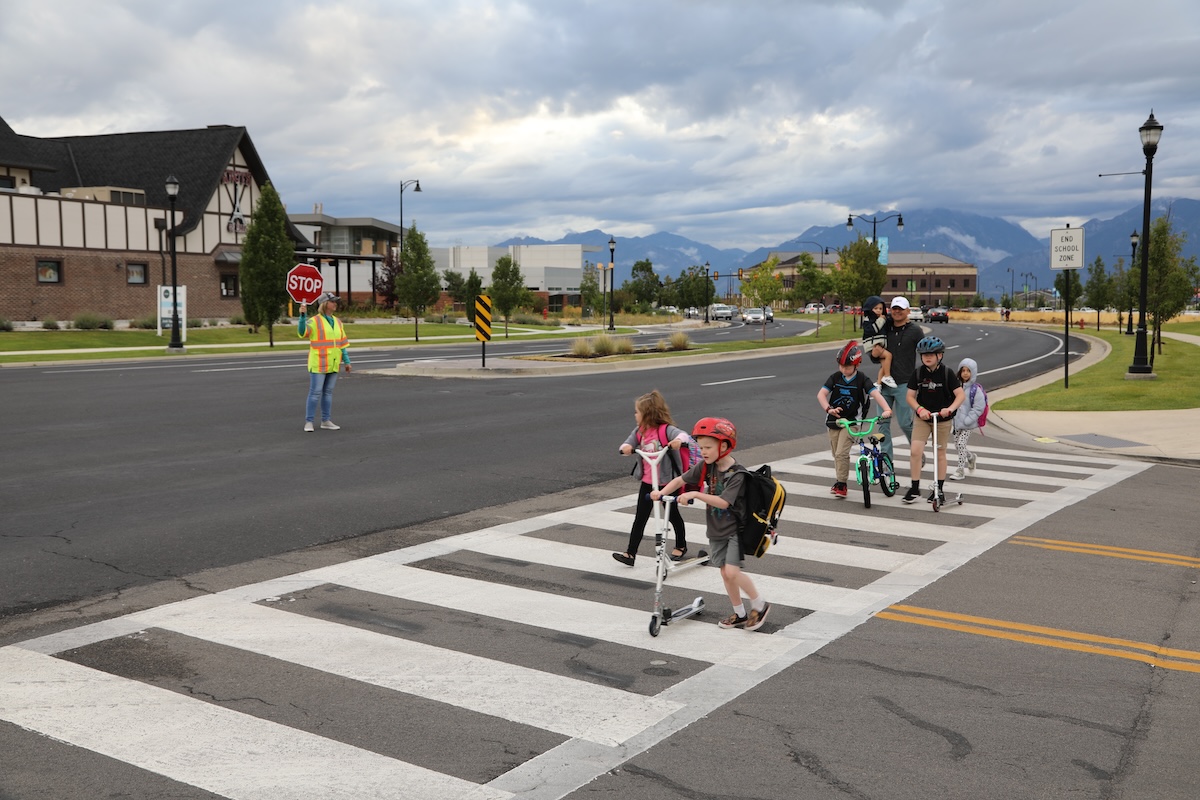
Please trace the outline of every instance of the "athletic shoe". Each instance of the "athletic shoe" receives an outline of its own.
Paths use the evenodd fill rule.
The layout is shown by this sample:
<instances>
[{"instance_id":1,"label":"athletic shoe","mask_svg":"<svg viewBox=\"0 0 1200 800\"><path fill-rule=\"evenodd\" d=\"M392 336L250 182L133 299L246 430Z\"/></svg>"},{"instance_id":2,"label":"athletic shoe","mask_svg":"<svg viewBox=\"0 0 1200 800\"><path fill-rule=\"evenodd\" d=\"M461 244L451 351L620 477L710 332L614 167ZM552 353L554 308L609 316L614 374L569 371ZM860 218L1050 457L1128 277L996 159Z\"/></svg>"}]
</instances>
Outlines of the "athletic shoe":
<instances>
[{"instance_id":1,"label":"athletic shoe","mask_svg":"<svg viewBox=\"0 0 1200 800\"><path fill-rule=\"evenodd\" d=\"M962 480L966 477L963 467L958 467L953 474L949 476L951 480Z\"/></svg>"},{"instance_id":2,"label":"athletic shoe","mask_svg":"<svg viewBox=\"0 0 1200 800\"><path fill-rule=\"evenodd\" d=\"M635 557L624 553L616 553L612 553L612 557L617 561L628 566L634 566L635 561Z\"/></svg>"},{"instance_id":3,"label":"athletic shoe","mask_svg":"<svg viewBox=\"0 0 1200 800\"><path fill-rule=\"evenodd\" d=\"M897 388L897 382L890 376L881 378L881 383L885 385L890 388Z\"/></svg>"},{"instance_id":4,"label":"athletic shoe","mask_svg":"<svg viewBox=\"0 0 1200 800\"><path fill-rule=\"evenodd\" d=\"M730 616L719 621L718 626L725 629L736 628L745 628L748 621L748 617L740 617L735 614L731 614Z\"/></svg>"},{"instance_id":5,"label":"athletic shoe","mask_svg":"<svg viewBox=\"0 0 1200 800\"><path fill-rule=\"evenodd\" d=\"M324 430L340 430L340 426L337 425L330 420L325 420L320 423L320 428Z\"/></svg>"},{"instance_id":6,"label":"athletic shoe","mask_svg":"<svg viewBox=\"0 0 1200 800\"><path fill-rule=\"evenodd\" d=\"M764 608L760 611L756 611L752 609L748 612L747 622L745 626L745 630L753 631L758 630L765 623L770 607L770 603L765 603Z\"/></svg>"},{"instance_id":7,"label":"athletic shoe","mask_svg":"<svg viewBox=\"0 0 1200 800\"><path fill-rule=\"evenodd\" d=\"M919 491L916 487L910 486L902 500L905 504L913 504L919 497Z\"/></svg>"},{"instance_id":8,"label":"athletic shoe","mask_svg":"<svg viewBox=\"0 0 1200 800\"><path fill-rule=\"evenodd\" d=\"M837 498L844 498L848 496L848 492L847 483L839 482L834 485L831 491Z\"/></svg>"},{"instance_id":9,"label":"athletic shoe","mask_svg":"<svg viewBox=\"0 0 1200 800\"><path fill-rule=\"evenodd\" d=\"M975 472L977 459L975 453L968 453L968 471L972 474Z\"/></svg>"},{"instance_id":10,"label":"athletic shoe","mask_svg":"<svg viewBox=\"0 0 1200 800\"><path fill-rule=\"evenodd\" d=\"M303 430L306 432L311 432L315 431L313 422L309 421L305 423Z\"/></svg>"},{"instance_id":11,"label":"athletic shoe","mask_svg":"<svg viewBox=\"0 0 1200 800\"><path fill-rule=\"evenodd\" d=\"M944 493L936 489L932 489L927 500L928 502L933 503L935 500L939 506L944 506L946 503Z\"/></svg>"}]
</instances>

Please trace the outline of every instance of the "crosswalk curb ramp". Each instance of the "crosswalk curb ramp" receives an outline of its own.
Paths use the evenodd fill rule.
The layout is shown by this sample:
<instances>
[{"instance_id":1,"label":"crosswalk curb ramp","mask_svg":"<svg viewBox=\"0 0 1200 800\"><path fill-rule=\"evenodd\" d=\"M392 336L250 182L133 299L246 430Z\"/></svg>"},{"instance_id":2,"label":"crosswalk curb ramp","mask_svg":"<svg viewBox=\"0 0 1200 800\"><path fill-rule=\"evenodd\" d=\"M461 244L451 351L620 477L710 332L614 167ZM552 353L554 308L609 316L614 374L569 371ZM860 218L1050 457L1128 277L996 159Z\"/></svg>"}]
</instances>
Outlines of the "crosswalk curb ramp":
<instances>
[{"instance_id":1,"label":"crosswalk curb ramp","mask_svg":"<svg viewBox=\"0 0 1200 800\"><path fill-rule=\"evenodd\" d=\"M662 741L987 550L1054 513L1149 468L1140 462L982 445L977 472L961 485L970 499L934 515L924 502L908 506L874 492L871 510L854 499L835 500L828 492L833 466L827 451L772 462L791 499L781 524L779 545L752 566L757 584L772 604L771 618L759 633L720 629L714 624L728 604L715 571L696 569L670 578L664 600L681 605L700 592L711 610L650 637L646 629L655 570L648 537L633 569L609 558L628 534L637 498L626 495L141 611L0 648L0 720L227 798L455 798L561 797ZM124 674L120 655L142 649L178 666L159 675ZM340 698L314 723L293 710L329 693ZM240 682L263 695L232 700L214 690ZM703 536L702 509L683 509L692 537ZM907 476L907 455L897 451L897 472ZM366 719L393 733L367 730Z\"/></svg>"}]
</instances>

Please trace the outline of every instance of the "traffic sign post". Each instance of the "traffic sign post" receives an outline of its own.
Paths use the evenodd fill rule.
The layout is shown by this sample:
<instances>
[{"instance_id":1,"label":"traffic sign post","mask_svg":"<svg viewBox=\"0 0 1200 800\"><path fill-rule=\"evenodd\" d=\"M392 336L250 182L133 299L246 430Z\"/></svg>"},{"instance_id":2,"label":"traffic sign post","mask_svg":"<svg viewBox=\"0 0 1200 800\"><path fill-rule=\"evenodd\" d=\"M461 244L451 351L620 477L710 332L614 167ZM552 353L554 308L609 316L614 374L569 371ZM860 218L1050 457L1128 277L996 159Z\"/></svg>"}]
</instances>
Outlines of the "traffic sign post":
<instances>
[{"instance_id":1,"label":"traffic sign post","mask_svg":"<svg viewBox=\"0 0 1200 800\"><path fill-rule=\"evenodd\" d=\"M1084 230L1080 228L1073 229L1069 227L1062 229L1051 229L1051 258L1050 269L1057 270L1082 269L1084 264ZM1063 341L1064 361L1064 388L1069 388L1069 363L1070 349L1069 345L1071 316L1070 275L1064 274L1064 337Z\"/></svg>"},{"instance_id":2,"label":"traffic sign post","mask_svg":"<svg viewBox=\"0 0 1200 800\"><path fill-rule=\"evenodd\" d=\"M475 312L474 316L476 339L481 342L481 367L486 367L486 344L491 338L491 307L490 295L478 295L475 300Z\"/></svg>"},{"instance_id":3,"label":"traffic sign post","mask_svg":"<svg viewBox=\"0 0 1200 800\"><path fill-rule=\"evenodd\" d=\"M318 298L323 290L323 278L319 269L314 265L302 263L296 265L287 273L286 284L287 292L294 302L301 304L310 304Z\"/></svg>"}]
</instances>

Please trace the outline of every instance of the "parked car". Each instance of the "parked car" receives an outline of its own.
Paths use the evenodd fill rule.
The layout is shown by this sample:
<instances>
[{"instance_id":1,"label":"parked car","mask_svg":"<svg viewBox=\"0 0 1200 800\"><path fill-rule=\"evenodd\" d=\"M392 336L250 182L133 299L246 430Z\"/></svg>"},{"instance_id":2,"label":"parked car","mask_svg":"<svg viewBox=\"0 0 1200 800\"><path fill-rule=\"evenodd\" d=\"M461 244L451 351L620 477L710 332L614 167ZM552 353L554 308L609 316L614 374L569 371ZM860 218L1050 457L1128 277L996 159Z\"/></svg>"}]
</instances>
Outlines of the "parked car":
<instances>
[{"instance_id":1,"label":"parked car","mask_svg":"<svg viewBox=\"0 0 1200 800\"><path fill-rule=\"evenodd\" d=\"M826 311L824 304L818 303L808 303L804 309L804 313L825 313Z\"/></svg>"},{"instance_id":2,"label":"parked car","mask_svg":"<svg viewBox=\"0 0 1200 800\"><path fill-rule=\"evenodd\" d=\"M945 324L949 322L949 311L944 307L936 307L931 309L928 316L928 321L931 323L937 322Z\"/></svg>"},{"instance_id":3,"label":"parked car","mask_svg":"<svg viewBox=\"0 0 1200 800\"><path fill-rule=\"evenodd\" d=\"M925 322L925 316L923 311L920 307L914 306L910 308L909 322L921 323Z\"/></svg>"},{"instance_id":4,"label":"parked car","mask_svg":"<svg viewBox=\"0 0 1200 800\"><path fill-rule=\"evenodd\" d=\"M774 322L774 317L773 308L769 306L765 306L763 310L765 316L765 320L769 322Z\"/></svg>"},{"instance_id":5,"label":"parked car","mask_svg":"<svg viewBox=\"0 0 1200 800\"><path fill-rule=\"evenodd\" d=\"M710 319L715 320L720 320L722 319L732 321L734 313L733 307L723 304L716 304L712 306L710 313Z\"/></svg>"},{"instance_id":6,"label":"parked car","mask_svg":"<svg viewBox=\"0 0 1200 800\"><path fill-rule=\"evenodd\" d=\"M758 308L751 308L746 310L742 320L748 324L764 324L765 320L765 316L762 309Z\"/></svg>"}]
</instances>

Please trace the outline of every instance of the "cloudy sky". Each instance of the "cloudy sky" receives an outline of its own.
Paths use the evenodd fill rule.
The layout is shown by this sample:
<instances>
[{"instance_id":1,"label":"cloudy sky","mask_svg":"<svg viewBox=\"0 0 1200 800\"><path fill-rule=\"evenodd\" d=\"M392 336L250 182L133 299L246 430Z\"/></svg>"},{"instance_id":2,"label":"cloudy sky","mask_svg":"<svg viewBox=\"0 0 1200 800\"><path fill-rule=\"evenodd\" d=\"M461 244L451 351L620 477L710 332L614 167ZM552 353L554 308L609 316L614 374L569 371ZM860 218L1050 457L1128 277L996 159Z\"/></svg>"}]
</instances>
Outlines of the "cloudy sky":
<instances>
[{"instance_id":1,"label":"cloudy sky","mask_svg":"<svg viewBox=\"0 0 1200 800\"><path fill-rule=\"evenodd\" d=\"M838 224L849 213L943 207L1012 219L1042 238L1061 223L1111 217L1142 202L1141 175L1098 178L1098 173L1143 169L1138 129L1152 109L1165 130L1155 165L1155 197L1200 197L1200 4L1192 0L1000 0L823 0L262 0L0 0L0 115L20 134L46 136L192 128L216 124L245 125L290 211L305 213L321 202L326 214L400 221L400 181L419 178L423 193L404 192L405 224L415 222L433 245L493 243L518 234L550 239L596 227L621 237L669 231L720 247L774 246L813 225Z\"/></svg>"}]
</instances>

